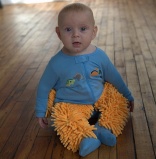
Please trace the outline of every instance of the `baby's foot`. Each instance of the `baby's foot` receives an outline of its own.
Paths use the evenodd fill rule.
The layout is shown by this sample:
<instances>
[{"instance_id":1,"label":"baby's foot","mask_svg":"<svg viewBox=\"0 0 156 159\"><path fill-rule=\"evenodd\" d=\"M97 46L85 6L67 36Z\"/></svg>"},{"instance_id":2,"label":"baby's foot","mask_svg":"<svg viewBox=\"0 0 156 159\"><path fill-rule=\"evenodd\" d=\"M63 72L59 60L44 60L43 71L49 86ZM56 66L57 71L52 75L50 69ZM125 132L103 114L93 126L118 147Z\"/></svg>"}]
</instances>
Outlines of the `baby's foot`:
<instances>
[{"instance_id":1,"label":"baby's foot","mask_svg":"<svg viewBox=\"0 0 156 159\"><path fill-rule=\"evenodd\" d=\"M108 146L115 146L116 144L116 136L115 135L111 133L111 131L103 127L98 125L98 122L97 124L96 122L95 127L98 129L93 131L96 135L99 140L100 140L102 144L104 144Z\"/></svg>"},{"instance_id":2,"label":"baby's foot","mask_svg":"<svg viewBox=\"0 0 156 159\"><path fill-rule=\"evenodd\" d=\"M84 157L92 152L98 148L101 144L101 143L98 139L92 138L84 138L81 142L80 144L79 153L80 156Z\"/></svg>"}]
</instances>

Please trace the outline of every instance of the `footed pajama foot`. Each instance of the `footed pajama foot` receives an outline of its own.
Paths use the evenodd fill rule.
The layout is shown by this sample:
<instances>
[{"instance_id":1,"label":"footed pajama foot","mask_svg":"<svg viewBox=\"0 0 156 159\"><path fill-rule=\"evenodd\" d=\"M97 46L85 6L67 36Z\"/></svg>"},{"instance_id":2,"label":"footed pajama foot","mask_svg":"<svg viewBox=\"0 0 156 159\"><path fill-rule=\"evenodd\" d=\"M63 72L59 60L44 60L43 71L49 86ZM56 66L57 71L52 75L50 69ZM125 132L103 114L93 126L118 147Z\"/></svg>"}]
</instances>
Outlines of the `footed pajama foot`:
<instances>
[{"instance_id":1,"label":"footed pajama foot","mask_svg":"<svg viewBox=\"0 0 156 159\"><path fill-rule=\"evenodd\" d=\"M99 140L100 140L102 144L104 144L108 146L115 146L116 144L116 136L115 135L111 133L111 131L103 127L98 125L98 122L97 124L96 122L95 127L98 129L93 131L96 135Z\"/></svg>"},{"instance_id":2,"label":"footed pajama foot","mask_svg":"<svg viewBox=\"0 0 156 159\"><path fill-rule=\"evenodd\" d=\"M79 153L80 156L84 157L92 152L98 148L101 144L101 143L98 139L92 138L84 138L81 142L80 144Z\"/></svg>"}]
</instances>

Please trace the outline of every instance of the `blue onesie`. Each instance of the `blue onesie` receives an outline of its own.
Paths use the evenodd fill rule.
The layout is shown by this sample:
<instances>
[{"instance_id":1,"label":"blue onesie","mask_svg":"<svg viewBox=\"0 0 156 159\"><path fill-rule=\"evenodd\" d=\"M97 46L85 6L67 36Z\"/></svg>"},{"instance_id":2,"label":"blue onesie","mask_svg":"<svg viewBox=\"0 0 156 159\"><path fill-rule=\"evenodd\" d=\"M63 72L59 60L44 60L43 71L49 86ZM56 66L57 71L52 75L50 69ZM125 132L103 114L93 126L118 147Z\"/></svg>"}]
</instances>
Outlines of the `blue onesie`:
<instances>
[{"instance_id":1,"label":"blue onesie","mask_svg":"<svg viewBox=\"0 0 156 159\"><path fill-rule=\"evenodd\" d=\"M51 89L56 89L56 94L55 103L60 102L65 102L81 104L94 104L99 98L104 88L104 82L108 82L114 85L121 94L130 101L134 100L129 90L118 72L105 53L100 48L96 48L96 50L89 54L82 55L72 56L65 54L60 50L55 56L51 58L45 70L39 83L37 94L36 111L36 117L44 117L46 112L47 104L48 100L48 96Z\"/></svg>"}]
</instances>

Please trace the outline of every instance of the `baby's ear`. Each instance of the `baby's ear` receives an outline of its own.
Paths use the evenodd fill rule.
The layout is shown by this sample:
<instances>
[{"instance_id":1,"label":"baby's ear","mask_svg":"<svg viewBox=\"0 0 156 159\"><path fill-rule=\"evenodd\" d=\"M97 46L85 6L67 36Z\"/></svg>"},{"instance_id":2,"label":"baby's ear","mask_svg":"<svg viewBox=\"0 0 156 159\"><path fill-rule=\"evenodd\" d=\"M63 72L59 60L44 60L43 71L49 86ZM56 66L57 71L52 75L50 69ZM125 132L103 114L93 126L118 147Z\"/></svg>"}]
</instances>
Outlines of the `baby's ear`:
<instances>
[{"instance_id":1,"label":"baby's ear","mask_svg":"<svg viewBox=\"0 0 156 159\"><path fill-rule=\"evenodd\" d=\"M55 30L60 40L61 40L61 37L59 27L56 27Z\"/></svg>"},{"instance_id":2,"label":"baby's ear","mask_svg":"<svg viewBox=\"0 0 156 159\"><path fill-rule=\"evenodd\" d=\"M99 27L95 26L94 27L92 38L93 40L95 38L98 30L98 28Z\"/></svg>"}]
</instances>

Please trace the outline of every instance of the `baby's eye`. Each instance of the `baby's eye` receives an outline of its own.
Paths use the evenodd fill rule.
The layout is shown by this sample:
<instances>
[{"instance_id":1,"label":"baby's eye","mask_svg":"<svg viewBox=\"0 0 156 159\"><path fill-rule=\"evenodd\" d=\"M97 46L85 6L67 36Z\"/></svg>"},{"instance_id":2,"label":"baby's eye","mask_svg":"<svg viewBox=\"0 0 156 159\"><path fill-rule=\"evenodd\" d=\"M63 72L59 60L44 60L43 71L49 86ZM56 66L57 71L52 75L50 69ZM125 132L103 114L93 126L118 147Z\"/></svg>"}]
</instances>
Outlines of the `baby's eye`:
<instances>
[{"instance_id":1,"label":"baby's eye","mask_svg":"<svg viewBox=\"0 0 156 159\"><path fill-rule=\"evenodd\" d=\"M80 31L81 30L82 31L86 31L87 28L85 27L81 27Z\"/></svg>"},{"instance_id":2,"label":"baby's eye","mask_svg":"<svg viewBox=\"0 0 156 159\"><path fill-rule=\"evenodd\" d=\"M72 29L68 27L64 29L66 30L64 31L70 32Z\"/></svg>"}]
</instances>

